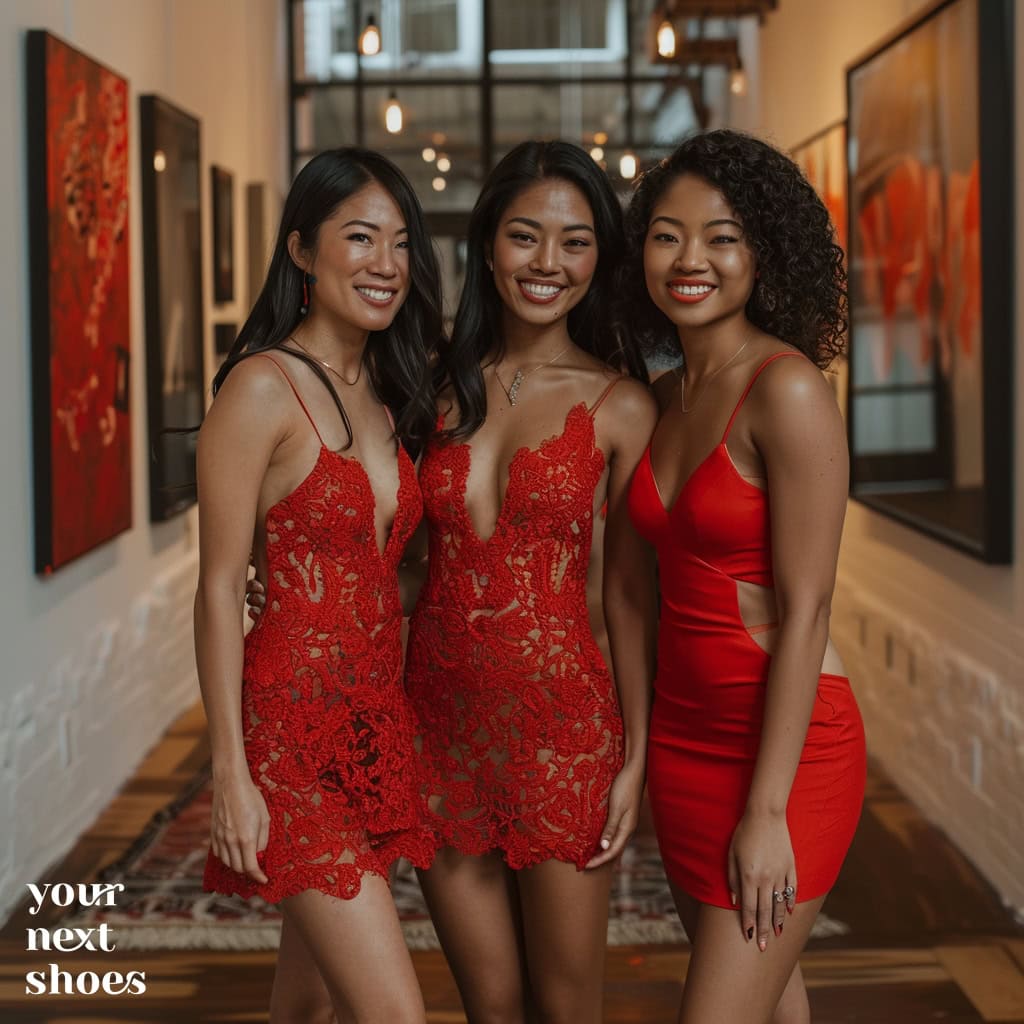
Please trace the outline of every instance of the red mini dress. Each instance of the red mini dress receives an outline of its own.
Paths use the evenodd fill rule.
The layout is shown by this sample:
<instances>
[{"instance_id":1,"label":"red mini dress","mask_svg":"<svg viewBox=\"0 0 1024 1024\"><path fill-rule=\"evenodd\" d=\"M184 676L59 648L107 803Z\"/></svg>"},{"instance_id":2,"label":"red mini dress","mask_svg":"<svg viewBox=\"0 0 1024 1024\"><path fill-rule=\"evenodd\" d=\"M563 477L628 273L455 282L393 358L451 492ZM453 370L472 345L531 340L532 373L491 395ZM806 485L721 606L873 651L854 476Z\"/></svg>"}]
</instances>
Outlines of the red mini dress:
<instances>
[{"instance_id":1,"label":"red mini dress","mask_svg":"<svg viewBox=\"0 0 1024 1024\"><path fill-rule=\"evenodd\" d=\"M726 444L737 413L758 376L774 359L799 353L779 353L762 362L742 394L720 442L686 482L672 508L666 509L654 477L648 448L630 484L629 509L636 528L657 550L661 591L657 671L648 752L648 792L661 853L668 876L694 899L717 907L732 908L726 866L732 835L744 812L760 742L770 657L752 638L739 613L737 580L773 587L769 495L737 474ZM866 768L864 730L847 677L822 673L802 754L787 806L787 820L796 862L798 902L821 897L832 888L857 826L864 793Z\"/></svg>"},{"instance_id":2,"label":"red mini dress","mask_svg":"<svg viewBox=\"0 0 1024 1024\"><path fill-rule=\"evenodd\" d=\"M521 447L512 459L506 493L493 534L487 540L477 535L464 502L472 449L468 444L434 440L425 452L419 473L429 531L428 575L410 622L405 683L420 722L422 750L430 774L429 807L439 842L471 856L499 850L510 867L520 870L554 858L582 868L595 853L606 821L609 789L623 762L623 728L615 685L590 627L586 590L596 491L606 463L596 442L593 416L615 381L590 408L583 402L569 409L563 431L534 448Z\"/></svg>"},{"instance_id":3,"label":"red mini dress","mask_svg":"<svg viewBox=\"0 0 1024 1024\"><path fill-rule=\"evenodd\" d=\"M402 686L401 610L396 563L423 510L414 465L400 445L398 504L391 531L382 552L377 543L374 493L362 463L327 448L290 378L290 385L320 441L320 453L307 478L266 513L267 589L265 610L245 639L242 702L245 752L252 778L264 796L270 816L269 844L258 859L269 881L261 886L209 854L203 888L227 894L258 895L272 904L311 888L345 899L358 895L364 873L384 876L395 859L403 855L422 867L430 863L434 843L423 825L421 774L415 750L414 719Z\"/></svg>"}]
</instances>

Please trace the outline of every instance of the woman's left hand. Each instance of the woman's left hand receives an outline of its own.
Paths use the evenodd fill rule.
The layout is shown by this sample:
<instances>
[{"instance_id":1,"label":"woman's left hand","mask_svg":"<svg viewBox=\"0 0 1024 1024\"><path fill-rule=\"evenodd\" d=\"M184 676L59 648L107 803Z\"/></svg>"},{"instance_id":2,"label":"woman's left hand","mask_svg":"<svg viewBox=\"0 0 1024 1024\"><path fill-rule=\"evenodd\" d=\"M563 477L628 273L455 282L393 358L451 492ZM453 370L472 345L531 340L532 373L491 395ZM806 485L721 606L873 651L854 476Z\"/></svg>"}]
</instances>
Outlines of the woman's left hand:
<instances>
[{"instance_id":1,"label":"woman's left hand","mask_svg":"<svg viewBox=\"0 0 1024 1024\"><path fill-rule=\"evenodd\" d=\"M620 856L628 840L637 827L645 778L645 767L643 761L626 764L615 778L610 791L607 817L601 840L602 852L594 856L586 865L587 869L600 867Z\"/></svg>"},{"instance_id":2,"label":"woman's left hand","mask_svg":"<svg viewBox=\"0 0 1024 1024\"><path fill-rule=\"evenodd\" d=\"M785 814L747 809L734 831L728 857L729 884L734 904L739 903L742 929L748 941L756 936L759 949L765 951L770 931L781 936L786 911L794 908L797 885L795 861Z\"/></svg>"}]
</instances>

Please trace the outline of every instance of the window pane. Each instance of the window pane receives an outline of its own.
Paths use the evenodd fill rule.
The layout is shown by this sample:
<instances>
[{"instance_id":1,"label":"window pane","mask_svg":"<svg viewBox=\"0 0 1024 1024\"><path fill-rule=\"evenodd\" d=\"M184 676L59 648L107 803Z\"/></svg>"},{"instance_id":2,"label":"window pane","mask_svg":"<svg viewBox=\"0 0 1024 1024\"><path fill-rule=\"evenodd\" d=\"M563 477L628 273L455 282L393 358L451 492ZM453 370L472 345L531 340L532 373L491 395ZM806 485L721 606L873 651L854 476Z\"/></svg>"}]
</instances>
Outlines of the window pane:
<instances>
[{"instance_id":1,"label":"window pane","mask_svg":"<svg viewBox=\"0 0 1024 1024\"><path fill-rule=\"evenodd\" d=\"M372 13L381 29L381 54L361 58L362 73L367 80L400 80L406 77L480 78L482 71L482 4L477 0L363 0L363 16Z\"/></svg>"},{"instance_id":2,"label":"window pane","mask_svg":"<svg viewBox=\"0 0 1024 1024\"><path fill-rule=\"evenodd\" d=\"M627 0L563 0L554 4L549 0L516 0L492 4L491 60L493 73L496 78L616 76L625 73Z\"/></svg>"},{"instance_id":3,"label":"window pane","mask_svg":"<svg viewBox=\"0 0 1024 1024\"><path fill-rule=\"evenodd\" d=\"M475 202L482 180L480 133L480 90L476 85L467 87L449 86L421 86L410 90L396 89L396 96L403 110L403 125L401 133L391 134L385 128L384 113L391 90L384 87L370 87L365 90L365 144L394 160L409 177L426 209L469 209Z\"/></svg>"},{"instance_id":4,"label":"window pane","mask_svg":"<svg viewBox=\"0 0 1024 1024\"><path fill-rule=\"evenodd\" d=\"M673 148L687 135L697 130L699 126L693 100L693 94L685 79L675 75L671 80L639 83L633 86L634 112L634 129L633 140L636 145L656 150L660 148L667 152ZM699 81L693 84L693 88L700 94Z\"/></svg>"},{"instance_id":5,"label":"window pane","mask_svg":"<svg viewBox=\"0 0 1024 1024\"><path fill-rule=\"evenodd\" d=\"M296 81L342 79L354 76L357 38L355 26L355 5L353 0L298 0L292 5L294 74Z\"/></svg>"},{"instance_id":6,"label":"window pane","mask_svg":"<svg viewBox=\"0 0 1024 1024\"><path fill-rule=\"evenodd\" d=\"M356 144L355 115L355 93L352 87L339 85L327 87L310 87L304 96L295 101L295 114L296 150L301 151L319 151L326 148Z\"/></svg>"},{"instance_id":7,"label":"window pane","mask_svg":"<svg viewBox=\"0 0 1024 1024\"><path fill-rule=\"evenodd\" d=\"M539 138L559 138L591 147L595 144L595 134L605 133L604 145L623 145L626 140L626 90L623 84L589 84L545 85L502 85L494 87L494 131L496 159L524 139Z\"/></svg>"}]
</instances>

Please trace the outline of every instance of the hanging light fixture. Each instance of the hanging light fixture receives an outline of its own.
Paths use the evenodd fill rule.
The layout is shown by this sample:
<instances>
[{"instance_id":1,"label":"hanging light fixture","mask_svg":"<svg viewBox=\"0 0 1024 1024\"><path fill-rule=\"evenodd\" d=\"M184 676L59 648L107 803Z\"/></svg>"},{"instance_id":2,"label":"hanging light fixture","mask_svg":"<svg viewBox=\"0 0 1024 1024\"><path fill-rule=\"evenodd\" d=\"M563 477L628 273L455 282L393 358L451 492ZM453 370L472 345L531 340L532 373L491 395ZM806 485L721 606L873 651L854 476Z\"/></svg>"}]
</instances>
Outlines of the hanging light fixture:
<instances>
[{"instance_id":1,"label":"hanging light fixture","mask_svg":"<svg viewBox=\"0 0 1024 1024\"><path fill-rule=\"evenodd\" d=\"M676 55L677 41L675 29L670 19L666 17L659 25L656 36L657 52L659 57L665 59L673 59Z\"/></svg>"},{"instance_id":2,"label":"hanging light fixture","mask_svg":"<svg viewBox=\"0 0 1024 1024\"><path fill-rule=\"evenodd\" d=\"M449 157L443 154L439 154L436 165L438 170L443 173L447 173L451 167L451 161Z\"/></svg>"},{"instance_id":3,"label":"hanging light fixture","mask_svg":"<svg viewBox=\"0 0 1024 1024\"><path fill-rule=\"evenodd\" d=\"M748 80L746 72L743 66L742 61L738 59L736 66L730 71L730 91L733 95L741 97L746 95L748 90Z\"/></svg>"},{"instance_id":4,"label":"hanging light fixture","mask_svg":"<svg viewBox=\"0 0 1024 1024\"><path fill-rule=\"evenodd\" d=\"M394 90L389 95L384 117L386 130L391 134L397 134L401 132L403 127L403 111Z\"/></svg>"},{"instance_id":5,"label":"hanging light fixture","mask_svg":"<svg viewBox=\"0 0 1024 1024\"><path fill-rule=\"evenodd\" d=\"M631 180L636 176L637 170L637 158L631 151L627 151L620 157L619 168L621 177L627 180Z\"/></svg>"},{"instance_id":6,"label":"hanging light fixture","mask_svg":"<svg viewBox=\"0 0 1024 1024\"><path fill-rule=\"evenodd\" d=\"M440 176L436 176L431 183L434 190L440 192L445 190L447 184L446 179Z\"/></svg>"},{"instance_id":7,"label":"hanging light fixture","mask_svg":"<svg viewBox=\"0 0 1024 1024\"><path fill-rule=\"evenodd\" d=\"M590 156L595 162L600 163L604 158L604 151L602 147L596 145L590 149Z\"/></svg>"},{"instance_id":8,"label":"hanging light fixture","mask_svg":"<svg viewBox=\"0 0 1024 1024\"><path fill-rule=\"evenodd\" d=\"M435 149L428 146L423 149L421 154L424 161L429 163L434 161L437 155Z\"/></svg>"},{"instance_id":9,"label":"hanging light fixture","mask_svg":"<svg viewBox=\"0 0 1024 1024\"><path fill-rule=\"evenodd\" d=\"M374 56L380 53L382 48L382 40L380 31L373 15L369 13L365 27L359 38L358 47L361 56Z\"/></svg>"}]
</instances>

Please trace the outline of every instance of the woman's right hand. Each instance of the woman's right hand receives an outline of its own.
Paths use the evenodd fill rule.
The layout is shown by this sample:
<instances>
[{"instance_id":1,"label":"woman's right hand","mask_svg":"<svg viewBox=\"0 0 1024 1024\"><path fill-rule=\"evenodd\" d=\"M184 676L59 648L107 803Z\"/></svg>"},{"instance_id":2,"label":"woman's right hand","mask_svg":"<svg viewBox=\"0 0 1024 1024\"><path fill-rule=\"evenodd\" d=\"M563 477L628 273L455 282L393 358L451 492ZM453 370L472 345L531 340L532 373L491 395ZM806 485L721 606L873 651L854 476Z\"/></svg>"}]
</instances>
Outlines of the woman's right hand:
<instances>
[{"instance_id":1,"label":"woman's right hand","mask_svg":"<svg viewBox=\"0 0 1024 1024\"><path fill-rule=\"evenodd\" d=\"M258 621L259 617L263 612L266 604L266 589L256 576L247 581L245 597L248 615L254 621Z\"/></svg>"},{"instance_id":2,"label":"woman's right hand","mask_svg":"<svg viewBox=\"0 0 1024 1024\"><path fill-rule=\"evenodd\" d=\"M211 851L224 863L237 873L244 874L257 883L264 884L269 882L259 863L257 855L266 848L269 837L270 818L263 795L252 781L246 769L244 776L234 775L223 781L215 781L211 819Z\"/></svg>"}]
</instances>

